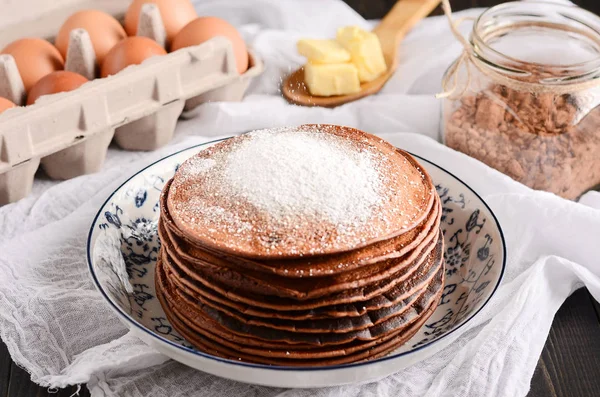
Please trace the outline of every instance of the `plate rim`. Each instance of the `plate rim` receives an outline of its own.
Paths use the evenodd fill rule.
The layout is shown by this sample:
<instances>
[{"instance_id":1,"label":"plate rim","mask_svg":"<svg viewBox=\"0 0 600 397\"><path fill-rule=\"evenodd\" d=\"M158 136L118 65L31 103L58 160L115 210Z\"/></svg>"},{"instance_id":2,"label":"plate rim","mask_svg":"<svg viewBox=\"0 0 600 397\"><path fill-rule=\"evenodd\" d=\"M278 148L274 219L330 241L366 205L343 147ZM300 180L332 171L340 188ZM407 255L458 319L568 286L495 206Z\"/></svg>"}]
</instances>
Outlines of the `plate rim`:
<instances>
[{"instance_id":1,"label":"plate rim","mask_svg":"<svg viewBox=\"0 0 600 397\"><path fill-rule=\"evenodd\" d=\"M336 365L306 367L278 366L237 361L216 356L193 349L176 343L156 333L139 323L115 304L105 292L97 277L92 264L91 241L95 230L95 226L102 213L103 209L119 190L134 178L146 170L162 161L186 151L230 139L239 135L233 135L223 138L216 139L184 148L162 157L142 168L133 174L112 191L99 208L91 223L86 244L86 253L88 269L96 288L111 308L119 317L151 337L183 352L221 363L246 368L289 372L287 371L300 372L337 370L376 364L414 354L441 342L471 321L476 316L486 307L502 282L505 274L507 259L506 243L503 230L495 214L486 202L477 192L461 179L451 172L433 162L411 152L407 151L410 155L428 163L447 173L467 188L480 200L490 213L498 229L502 246L503 259L498 280L490 294L479 308L460 325L436 339L419 346L411 350L371 360L360 362Z\"/></svg>"}]
</instances>

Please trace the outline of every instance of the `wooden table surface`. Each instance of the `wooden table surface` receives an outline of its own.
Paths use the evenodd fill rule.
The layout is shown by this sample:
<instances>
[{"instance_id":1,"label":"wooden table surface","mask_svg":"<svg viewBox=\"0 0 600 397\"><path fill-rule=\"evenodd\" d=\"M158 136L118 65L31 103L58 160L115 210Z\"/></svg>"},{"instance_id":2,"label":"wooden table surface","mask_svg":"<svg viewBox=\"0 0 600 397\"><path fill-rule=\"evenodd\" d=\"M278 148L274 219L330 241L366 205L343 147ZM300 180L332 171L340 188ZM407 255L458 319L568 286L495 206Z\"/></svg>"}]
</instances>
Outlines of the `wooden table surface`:
<instances>
[{"instance_id":1,"label":"wooden table surface","mask_svg":"<svg viewBox=\"0 0 600 397\"><path fill-rule=\"evenodd\" d=\"M531 383L530 397L575 397L600 396L600 304L594 300L586 289L580 289L568 298L557 313ZM32 383L28 373L13 363L4 344L0 341L0 397L70 397L77 391L76 387L59 390L47 390ZM344 0L367 18L380 18L394 4L396 0ZM486 7L503 2L496 0L450 0L455 10L473 7ZM600 0L578 0L574 2L600 15ZM79 393L80 397L90 396L87 388L83 387ZM440 14L439 8L435 13Z\"/></svg>"}]
</instances>

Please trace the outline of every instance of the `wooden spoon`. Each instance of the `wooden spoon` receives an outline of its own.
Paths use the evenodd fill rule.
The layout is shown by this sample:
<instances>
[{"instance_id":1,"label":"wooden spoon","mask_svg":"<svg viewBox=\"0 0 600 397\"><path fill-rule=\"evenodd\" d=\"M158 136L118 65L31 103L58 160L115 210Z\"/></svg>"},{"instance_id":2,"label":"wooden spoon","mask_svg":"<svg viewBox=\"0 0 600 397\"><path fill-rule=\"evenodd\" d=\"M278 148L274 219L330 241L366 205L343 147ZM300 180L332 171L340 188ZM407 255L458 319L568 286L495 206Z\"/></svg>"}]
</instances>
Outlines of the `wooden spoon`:
<instances>
[{"instance_id":1,"label":"wooden spoon","mask_svg":"<svg viewBox=\"0 0 600 397\"><path fill-rule=\"evenodd\" d=\"M374 30L380 41L383 53L387 66L387 71L373 81L361 84L361 90L357 93L345 95L325 97L311 95L304 81L304 69L300 68L286 78L282 85L282 92L288 101L297 105L310 106L335 107L378 92L392 75L397 67L397 57L400 42L407 32L419 21L424 18L440 4L441 0L399 0Z\"/></svg>"}]
</instances>

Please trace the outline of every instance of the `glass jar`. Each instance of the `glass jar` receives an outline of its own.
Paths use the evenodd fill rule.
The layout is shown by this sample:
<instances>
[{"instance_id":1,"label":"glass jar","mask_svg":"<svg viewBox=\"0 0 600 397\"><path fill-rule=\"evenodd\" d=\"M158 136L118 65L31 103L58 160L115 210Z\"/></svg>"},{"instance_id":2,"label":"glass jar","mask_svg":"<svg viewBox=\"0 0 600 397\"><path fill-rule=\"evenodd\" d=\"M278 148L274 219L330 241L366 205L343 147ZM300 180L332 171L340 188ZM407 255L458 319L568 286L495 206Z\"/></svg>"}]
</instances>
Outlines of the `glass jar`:
<instances>
[{"instance_id":1,"label":"glass jar","mask_svg":"<svg viewBox=\"0 0 600 397\"><path fill-rule=\"evenodd\" d=\"M465 53L447 70L443 83L444 95L442 132L445 145L470 155L531 188L549 191L566 198L575 199L588 190L600 185L600 69L600 17L575 6L548 2L526 1L501 4L486 11L475 21L469 42L465 41Z\"/></svg>"}]
</instances>

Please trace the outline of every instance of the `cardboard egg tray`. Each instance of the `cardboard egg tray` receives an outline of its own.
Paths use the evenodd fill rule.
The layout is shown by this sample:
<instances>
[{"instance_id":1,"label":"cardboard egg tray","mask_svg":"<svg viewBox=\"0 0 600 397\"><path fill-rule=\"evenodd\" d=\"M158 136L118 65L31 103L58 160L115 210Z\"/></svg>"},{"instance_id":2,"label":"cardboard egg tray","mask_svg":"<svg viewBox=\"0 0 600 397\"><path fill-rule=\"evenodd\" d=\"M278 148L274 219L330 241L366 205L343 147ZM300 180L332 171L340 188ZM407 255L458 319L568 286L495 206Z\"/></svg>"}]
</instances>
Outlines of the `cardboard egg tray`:
<instances>
[{"instance_id":1,"label":"cardboard egg tray","mask_svg":"<svg viewBox=\"0 0 600 397\"><path fill-rule=\"evenodd\" d=\"M248 70L242 76L237 72L233 49L229 39L216 37L200 45L181 49L163 56L150 58L140 65L133 65L113 76L93 80L73 91L41 97L34 105L10 109L0 114L0 205L16 201L28 195L31 190L36 172L40 164L51 179L67 179L101 170L109 144L114 140L117 145L126 150L153 150L166 144L171 140L178 118L182 115L192 117L196 106L209 101L240 101L252 79L263 71L263 63L249 50L250 62ZM13 60L0 55L0 81L4 81L4 96L18 98L21 94L20 79L9 79L6 75L17 73ZM75 64L70 70L83 72L90 65L83 42L82 50L72 61L67 54L67 66ZM148 8L141 18L147 18L148 23L144 24L150 36L158 34L156 38L160 40L160 26L156 28L156 9ZM71 43L81 39L80 32L71 35ZM14 38L29 36L24 34Z\"/></svg>"}]
</instances>

